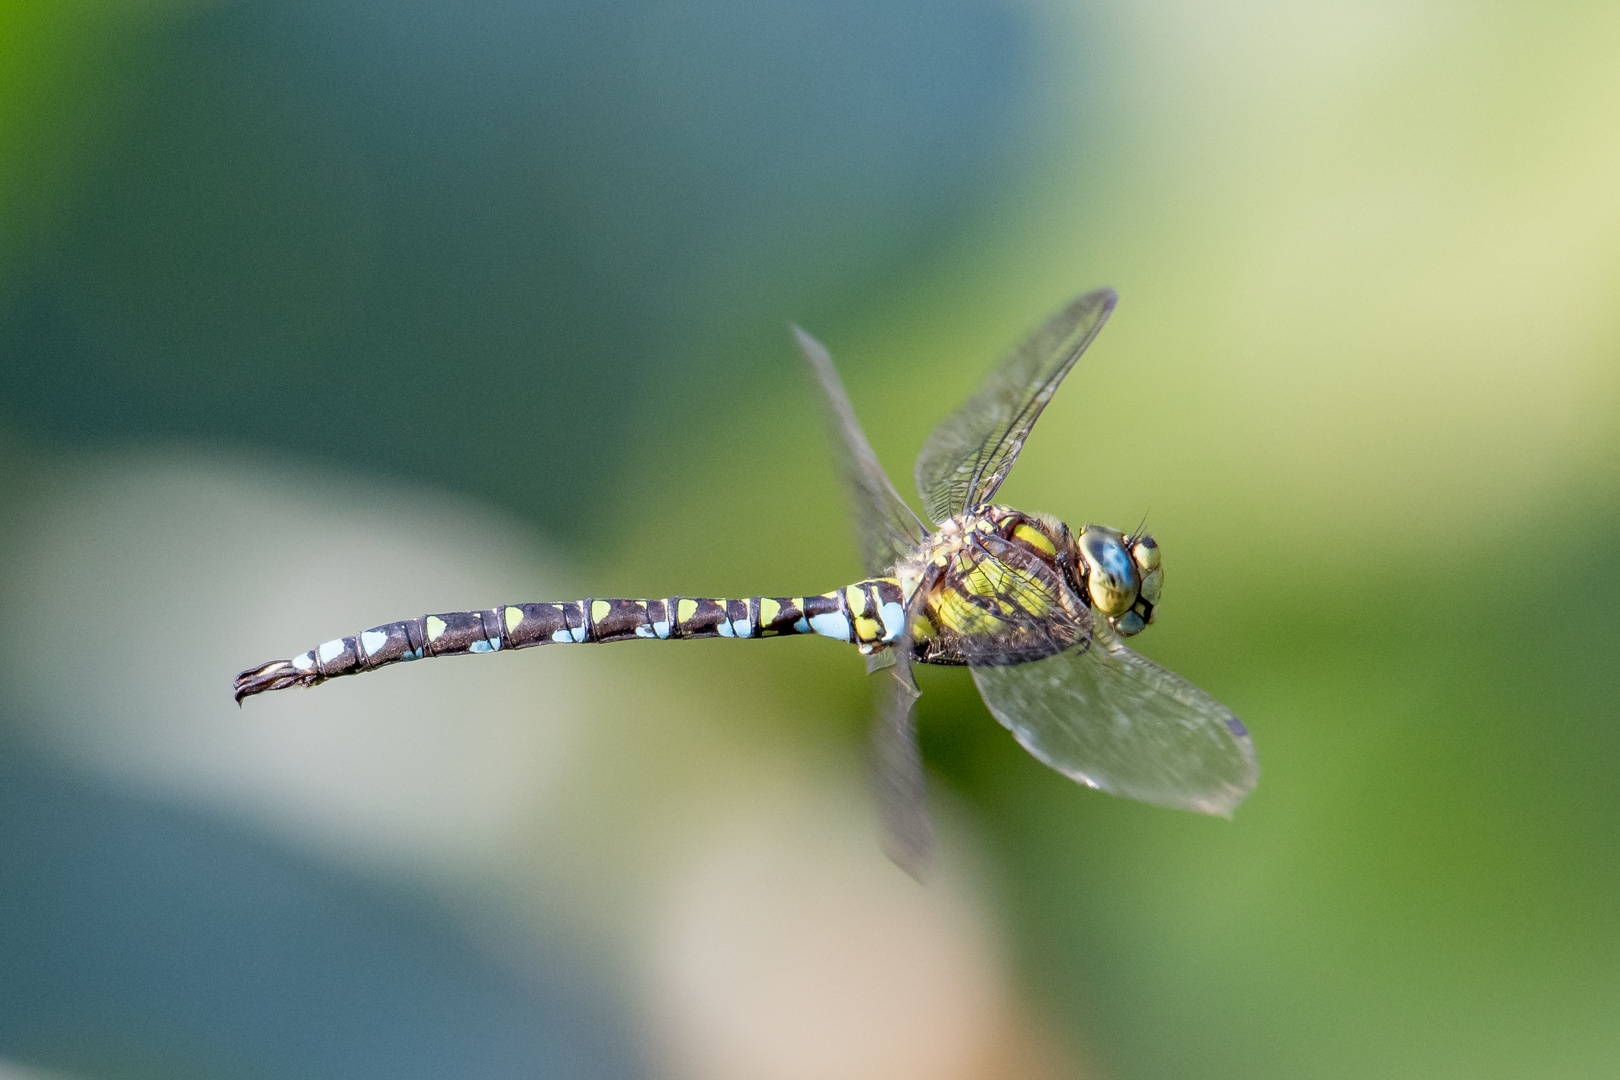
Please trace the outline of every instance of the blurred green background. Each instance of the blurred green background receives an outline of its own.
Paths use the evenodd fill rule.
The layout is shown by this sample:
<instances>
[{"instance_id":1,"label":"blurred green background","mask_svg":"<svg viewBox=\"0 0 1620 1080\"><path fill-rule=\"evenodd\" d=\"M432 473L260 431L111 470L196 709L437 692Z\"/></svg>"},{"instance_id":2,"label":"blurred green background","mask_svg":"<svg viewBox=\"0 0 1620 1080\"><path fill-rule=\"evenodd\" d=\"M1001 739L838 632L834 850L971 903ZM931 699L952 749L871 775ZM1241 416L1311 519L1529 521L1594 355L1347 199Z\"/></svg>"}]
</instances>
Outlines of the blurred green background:
<instances>
[{"instance_id":1,"label":"blurred green background","mask_svg":"<svg viewBox=\"0 0 1620 1080\"><path fill-rule=\"evenodd\" d=\"M401 0L10 0L0 22L0 1077L557 1076L736 1078L1614 1077L1620 1065L1620 78L1620 8L1608 4L1134 3ZM879 856L860 763L871 688L850 652L823 641L553 651L424 666L231 706L235 671L389 619L525 599L820 592L859 574L814 395L784 328L795 320L830 345L875 448L905 492L915 449L1006 347L1072 294L1109 283L1121 307L1032 436L1004 501L1128 529L1146 514L1168 563L1166 603L1140 647L1229 703L1253 731L1264 775L1231 823L1145 807L1080 789L1027 757L984 710L965 672L923 672L920 723L944 835L940 879L921 889Z\"/></svg>"}]
</instances>

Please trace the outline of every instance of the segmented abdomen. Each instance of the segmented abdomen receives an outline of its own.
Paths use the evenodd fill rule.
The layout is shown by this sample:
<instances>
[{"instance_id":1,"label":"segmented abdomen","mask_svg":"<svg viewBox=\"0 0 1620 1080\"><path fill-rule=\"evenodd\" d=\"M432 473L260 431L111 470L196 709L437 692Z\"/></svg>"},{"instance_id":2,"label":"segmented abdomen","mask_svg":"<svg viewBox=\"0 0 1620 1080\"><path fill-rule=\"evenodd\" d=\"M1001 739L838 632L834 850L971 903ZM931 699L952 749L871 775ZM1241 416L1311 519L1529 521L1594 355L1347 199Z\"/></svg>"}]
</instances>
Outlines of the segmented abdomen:
<instances>
[{"instance_id":1,"label":"segmented abdomen","mask_svg":"<svg viewBox=\"0 0 1620 1080\"><path fill-rule=\"evenodd\" d=\"M330 678L373 670L395 663L427 657L489 653L553 643L596 643L637 639L758 638L814 633L871 647L898 637L904 596L897 580L884 578L865 581L819 596L788 598L757 597L747 598L590 599L557 603L529 603L435 615L378 626L354 636L334 639L291 659L274 661L243 672L235 680L235 700L270 690L313 685Z\"/></svg>"}]
</instances>

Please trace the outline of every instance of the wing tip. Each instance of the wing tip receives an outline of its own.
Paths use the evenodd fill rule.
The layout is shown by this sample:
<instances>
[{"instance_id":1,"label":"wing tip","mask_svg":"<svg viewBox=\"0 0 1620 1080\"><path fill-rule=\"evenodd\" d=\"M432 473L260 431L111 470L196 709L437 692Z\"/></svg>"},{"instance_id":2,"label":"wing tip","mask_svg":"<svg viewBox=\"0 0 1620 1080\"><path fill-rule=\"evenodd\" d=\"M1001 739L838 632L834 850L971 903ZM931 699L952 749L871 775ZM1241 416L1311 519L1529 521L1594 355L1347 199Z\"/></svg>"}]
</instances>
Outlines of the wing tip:
<instances>
[{"instance_id":1,"label":"wing tip","mask_svg":"<svg viewBox=\"0 0 1620 1080\"><path fill-rule=\"evenodd\" d=\"M927 844L919 848L910 841L898 838L885 831L882 846L885 856L899 869L919 885L928 886L932 865L931 850Z\"/></svg>"},{"instance_id":2,"label":"wing tip","mask_svg":"<svg viewBox=\"0 0 1620 1080\"><path fill-rule=\"evenodd\" d=\"M789 321L787 324L797 343L801 349L807 352L814 352L824 354L828 351L816 338L795 322Z\"/></svg>"},{"instance_id":3,"label":"wing tip","mask_svg":"<svg viewBox=\"0 0 1620 1080\"><path fill-rule=\"evenodd\" d=\"M1235 811L1247 798L1256 786L1252 782L1246 787L1234 787L1207 800L1188 804L1187 808L1210 816L1217 817L1230 821L1234 819Z\"/></svg>"}]
</instances>

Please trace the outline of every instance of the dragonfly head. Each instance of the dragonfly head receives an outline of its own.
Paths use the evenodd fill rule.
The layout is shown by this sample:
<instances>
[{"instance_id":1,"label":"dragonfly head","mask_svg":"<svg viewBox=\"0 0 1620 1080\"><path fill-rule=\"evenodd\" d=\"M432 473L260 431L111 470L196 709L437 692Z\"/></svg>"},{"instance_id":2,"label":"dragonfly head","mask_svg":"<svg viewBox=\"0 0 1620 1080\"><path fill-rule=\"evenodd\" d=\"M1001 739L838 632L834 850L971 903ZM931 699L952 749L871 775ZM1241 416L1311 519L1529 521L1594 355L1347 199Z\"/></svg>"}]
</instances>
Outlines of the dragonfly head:
<instances>
[{"instance_id":1,"label":"dragonfly head","mask_svg":"<svg viewBox=\"0 0 1620 1080\"><path fill-rule=\"evenodd\" d=\"M1151 536L1143 533L1128 537L1114 529L1089 525L1081 530L1075 541L1077 559L1092 605L1107 616L1112 627L1124 637L1140 633L1151 621L1162 589L1162 571L1159 548Z\"/></svg>"}]
</instances>

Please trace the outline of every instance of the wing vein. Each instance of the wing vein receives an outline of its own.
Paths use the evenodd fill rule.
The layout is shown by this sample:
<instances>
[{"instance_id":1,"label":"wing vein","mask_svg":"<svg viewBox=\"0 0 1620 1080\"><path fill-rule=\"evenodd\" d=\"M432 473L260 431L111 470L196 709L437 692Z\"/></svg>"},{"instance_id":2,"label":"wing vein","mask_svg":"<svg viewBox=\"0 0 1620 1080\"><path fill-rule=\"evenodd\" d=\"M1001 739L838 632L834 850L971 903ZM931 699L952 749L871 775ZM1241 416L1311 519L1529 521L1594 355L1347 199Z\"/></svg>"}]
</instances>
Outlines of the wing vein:
<instances>
[{"instance_id":1,"label":"wing vein","mask_svg":"<svg viewBox=\"0 0 1620 1080\"><path fill-rule=\"evenodd\" d=\"M989 502L1009 472L1046 403L1103 326L1117 299L1112 290L1100 289L1080 296L1046 321L998 364L977 394L933 430L918 457L914 472L917 488L931 519L936 523Z\"/></svg>"}]
</instances>

